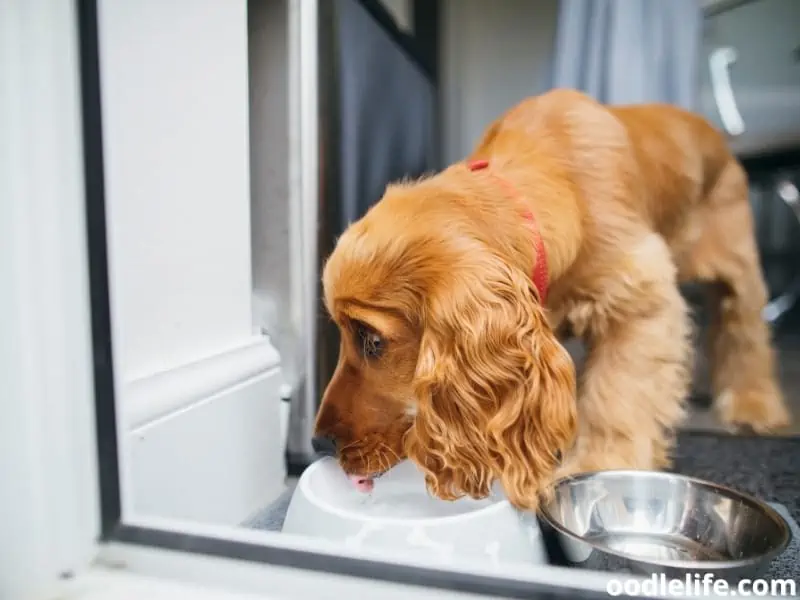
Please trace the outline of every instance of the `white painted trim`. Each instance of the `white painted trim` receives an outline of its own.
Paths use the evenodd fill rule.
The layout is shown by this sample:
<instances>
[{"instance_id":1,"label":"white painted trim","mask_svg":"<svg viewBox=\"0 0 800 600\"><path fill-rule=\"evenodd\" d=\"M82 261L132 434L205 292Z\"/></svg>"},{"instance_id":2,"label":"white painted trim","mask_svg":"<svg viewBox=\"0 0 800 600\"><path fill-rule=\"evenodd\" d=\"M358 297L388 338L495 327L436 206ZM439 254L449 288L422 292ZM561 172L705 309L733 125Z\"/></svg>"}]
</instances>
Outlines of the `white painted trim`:
<instances>
[{"instance_id":1,"label":"white painted trim","mask_svg":"<svg viewBox=\"0 0 800 600\"><path fill-rule=\"evenodd\" d=\"M117 566L95 567L76 579L60 583L47 598L68 598L72 600L285 600L317 600L331 598L379 598L383 600L404 600L411 598L418 600L474 600L485 596L446 590L428 589L417 586L399 585L365 579L320 573L307 573L301 570L254 564L249 565L236 561L213 560L209 562L200 557L191 557L193 566L172 573L174 556L164 553L169 566L165 570L169 575L145 575L129 570L121 571ZM206 569L223 575L210 584L197 582L193 574Z\"/></svg>"},{"instance_id":2,"label":"white painted trim","mask_svg":"<svg viewBox=\"0 0 800 600\"><path fill-rule=\"evenodd\" d=\"M289 109L288 150L290 157L289 163L290 255L293 259L291 297L299 300L293 305L292 320L303 341L301 365L293 365L294 386L304 377L314 358L313 350L316 313L317 259L317 207L319 183L317 77L317 0L288 0L289 33L288 38Z\"/></svg>"},{"instance_id":3,"label":"white painted trim","mask_svg":"<svg viewBox=\"0 0 800 600\"><path fill-rule=\"evenodd\" d=\"M99 529L98 477L94 415L82 147L76 2L32 2L28 0L0 1L0 206L0 368L2 416L0 420L0 477L5 489L0 495L0 598L28 598L57 580L59 576L84 568L94 555Z\"/></svg>"},{"instance_id":4,"label":"white painted trim","mask_svg":"<svg viewBox=\"0 0 800 600\"><path fill-rule=\"evenodd\" d=\"M281 359L267 337L258 337L251 343L199 361L124 384L119 404L125 410L125 428L129 430L143 426L168 414L186 407L279 366Z\"/></svg>"},{"instance_id":5,"label":"white painted trim","mask_svg":"<svg viewBox=\"0 0 800 600\"><path fill-rule=\"evenodd\" d=\"M303 406L292 408L302 415L315 405L318 394L315 375L317 344L318 292L319 277L317 232L320 177L318 54L318 0L288 0L289 39L288 43L289 103L289 136L290 250L293 264L292 297L297 299L292 316L293 321L299 324L298 356L296 364L284 366L288 384L292 386L294 400ZM309 438L307 451L313 454Z\"/></svg>"},{"instance_id":6,"label":"white painted trim","mask_svg":"<svg viewBox=\"0 0 800 600\"><path fill-rule=\"evenodd\" d=\"M248 565L238 561L192 557L187 561L185 555L160 552L151 559L164 561L159 570L169 574L160 576L142 575L138 569L121 571L118 565L94 567L78 578L60 583L47 598L68 598L72 600L168 600L187 598L194 600L317 600L321 598L379 598L383 600L438 600L451 599L466 600L491 597L479 594L388 583L380 581L320 573L306 573L293 569L262 565ZM683 598L726 598L732 594L719 595L712 591L708 596L687 595ZM206 580L215 579L213 584L200 584L197 575ZM598 592L607 593L604 585ZM777 600L778 596L768 596Z\"/></svg>"},{"instance_id":7,"label":"white painted trim","mask_svg":"<svg viewBox=\"0 0 800 600\"><path fill-rule=\"evenodd\" d=\"M292 598L323 598L356 597L345 592L350 591L382 599L410 597L461 597L447 590L436 590L311 571L295 571L299 576L291 578L291 571L274 565L233 561L205 556L193 556L151 548L112 543L103 546L97 562L99 566L123 565L131 572L163 577L181 575L184 580L210 587L223 584L232 591L285 593ZM330 541L274 532L236 528L168 519L137 519L129 524L164 531L191 533L205 537L316 553L322 555L374 561L387 564L423 568L437 568L429 562L411 554L401 555L376 549L354 548ZM613 573L544 565L516 564L491 565L485 562L465 561L443 567L444 572L503 578L533 584L559 586L563 588L604 592L609 581L616 577ZM434 592L435 596L426 596L426 592Z\"/></svg>"}]
</instances>

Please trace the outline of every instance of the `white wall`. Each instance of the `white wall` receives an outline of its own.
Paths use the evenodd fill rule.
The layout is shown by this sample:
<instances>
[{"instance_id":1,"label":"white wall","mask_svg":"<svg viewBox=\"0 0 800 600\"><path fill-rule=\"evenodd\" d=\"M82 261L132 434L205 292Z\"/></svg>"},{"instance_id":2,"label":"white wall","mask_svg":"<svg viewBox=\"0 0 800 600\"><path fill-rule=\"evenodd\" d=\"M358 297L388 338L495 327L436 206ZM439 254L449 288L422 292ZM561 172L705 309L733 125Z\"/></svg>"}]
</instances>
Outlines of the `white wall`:
<instances>
[{"instance_id":1,"label":"white wall","mask_svg":"<svg viewBox=\"0 0 800 600\"><path fill-rule=\"evenodd\" d=\"M487 0L443 0L443 99L444 155L445 163L457 161L469 152L489 123L514 104L526 97L545 91L550 72L559 0L496 0L489 10Z\"/></svg>"},{"instance_id":2,"label":"white wall","mask_svg":"<svg viewBox=\"0 0 800 600\"><path fill-rule=\"evenodd\" d=\"M280 357L265 336L253 330L248 55L248 16L246 0L99 0L99 22L108 244L116 385L121 429L123 508L127 514L183 518L226 524L239 523L282 491L284 476ZM286 161L275 165L276 173L287 171ZM284 147L285 139L276 134L275 146ZM268 59L285 62L285 53ZM285 30L286 17L275 22Z\"/></svg>"},{"instance_id":3,"label":"white wall","mask_svg":"<svg viewBox=\"0 0 800 600\"><path fill-rule=\"evenodd\" d=\"M108 231L115 331L115 366L125 381L134 380L238 346L252 335L251 296L246 2L242 0L100 0L99 5Z\"/></svg>"}]
</instances>

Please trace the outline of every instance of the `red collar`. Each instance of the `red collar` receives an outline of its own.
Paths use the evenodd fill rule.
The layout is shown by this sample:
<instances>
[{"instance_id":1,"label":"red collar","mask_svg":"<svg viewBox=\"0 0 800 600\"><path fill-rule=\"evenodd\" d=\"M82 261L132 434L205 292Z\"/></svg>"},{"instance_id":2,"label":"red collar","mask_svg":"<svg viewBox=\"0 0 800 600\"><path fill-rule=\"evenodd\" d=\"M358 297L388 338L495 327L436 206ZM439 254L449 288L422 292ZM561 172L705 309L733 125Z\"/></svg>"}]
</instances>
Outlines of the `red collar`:
<instances>
[{"instance_id":1,"label":"red collar","mask_svg":"<svg viewBox=\"0 0 800 600\"><path fill-rule=\"evenodd\" d=\"M546 251L539 226L534 214L526 208L527 205L524 198L516 187L505 179L490 170L486 171L506 192L512 199L519 199L523 209L523 217L530 222L533 231L536 260L532 275L533 282L539 293L539 301L543 306L547 296L549 281L549 275ZM483 159L468 162L467 167L471 172L488 169L490 161Z\"/></svg>"}]
</instances>

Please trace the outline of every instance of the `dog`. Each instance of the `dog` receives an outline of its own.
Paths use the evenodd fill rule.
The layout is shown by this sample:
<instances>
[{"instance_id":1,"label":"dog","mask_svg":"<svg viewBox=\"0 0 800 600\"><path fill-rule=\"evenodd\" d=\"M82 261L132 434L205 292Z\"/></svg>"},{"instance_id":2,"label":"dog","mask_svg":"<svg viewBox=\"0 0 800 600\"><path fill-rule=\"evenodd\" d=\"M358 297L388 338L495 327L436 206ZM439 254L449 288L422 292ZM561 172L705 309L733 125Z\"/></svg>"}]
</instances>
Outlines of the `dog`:
<instances>
[{"instance_id":1,"label":"dog","mask_svg":"<svg viewBox=\"0 0 800 600\"><path fill-rule=\"evenodd\" d=\"M777 380L769 329L760 315L768 296L759 261L745 171L727 147L723 136L702 117L670 105L605 106L575 90L554 90L514 106L490 126L468 158L430 177L389 185L383 197L339 238L323 269L324 302L341 335L339 362L324 394L315 425L316 445L335 452L343 469L363 487L403 459L410 458L423 470L429 492L444 500L486 497L498 481L513 506L535 512L557 479L592 470L668 468L676 428L684 417L692 366L692 320L678 285L691 281L707 283L713 310L709 347L716 409L725 425L767 432L788 424L789 416ZM559 340L571 335L583 339L589 353L578 386L574 364Z\"/></svg>"}]
</instances>

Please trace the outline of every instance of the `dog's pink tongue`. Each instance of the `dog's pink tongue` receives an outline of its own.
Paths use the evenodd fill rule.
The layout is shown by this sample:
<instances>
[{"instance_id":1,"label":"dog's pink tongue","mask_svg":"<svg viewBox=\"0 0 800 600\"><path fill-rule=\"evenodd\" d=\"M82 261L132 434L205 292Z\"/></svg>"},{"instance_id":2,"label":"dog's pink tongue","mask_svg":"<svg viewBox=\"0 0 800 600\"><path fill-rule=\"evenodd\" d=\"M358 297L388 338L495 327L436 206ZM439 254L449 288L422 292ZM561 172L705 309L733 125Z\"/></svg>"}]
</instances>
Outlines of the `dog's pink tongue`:
<instances>
[{"instance_id":1,"label":"dog's pink tongue","mask_svg":"<svg viewBox=\"0 0 800 600\"><path fill-rule=\"evenodd\" d=\"M352 475L347 476L358 491L364 493L368 493L372 491L374 487L374 481L370 478L361 476Z\"/></svg>"}]
</instances>

